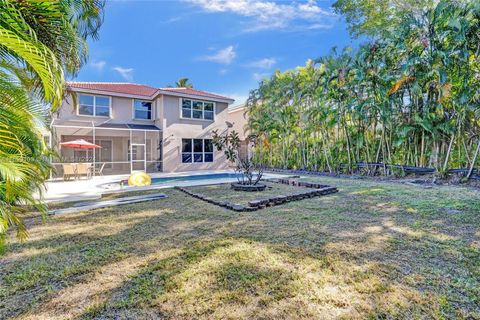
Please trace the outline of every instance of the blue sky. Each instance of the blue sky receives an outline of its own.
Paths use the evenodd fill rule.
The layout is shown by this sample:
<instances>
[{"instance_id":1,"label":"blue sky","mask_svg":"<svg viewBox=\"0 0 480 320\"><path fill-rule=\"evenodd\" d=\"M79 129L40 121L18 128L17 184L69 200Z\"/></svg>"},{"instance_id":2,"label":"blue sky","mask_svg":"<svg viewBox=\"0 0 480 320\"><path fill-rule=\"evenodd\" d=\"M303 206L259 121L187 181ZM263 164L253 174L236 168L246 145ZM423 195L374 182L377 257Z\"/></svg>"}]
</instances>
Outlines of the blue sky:
<instances>
[{"instance_id":1,"label":"blue sky","mask_svg":"<svg viewBox=\"0 0 480 320\"><path fill-rule=\"evenodd\" d=\"M181 77L188 77L195 88L231 96L239 102L245 98L250 90L256 87L259 80L271 74L277 69L284 71L303 64L308 58L315 58L328 53L332 46L342 48L352 44L343 20L332 13L330 0L291 1L237 0L233 1L217 0L153 1L137 0L109 0L106 5L104 23L100 31L100 40L89 42L89 60L75 79L79 81L112 81L141 83L157 87L172 85Z\"/></svg>"}]
</instances>

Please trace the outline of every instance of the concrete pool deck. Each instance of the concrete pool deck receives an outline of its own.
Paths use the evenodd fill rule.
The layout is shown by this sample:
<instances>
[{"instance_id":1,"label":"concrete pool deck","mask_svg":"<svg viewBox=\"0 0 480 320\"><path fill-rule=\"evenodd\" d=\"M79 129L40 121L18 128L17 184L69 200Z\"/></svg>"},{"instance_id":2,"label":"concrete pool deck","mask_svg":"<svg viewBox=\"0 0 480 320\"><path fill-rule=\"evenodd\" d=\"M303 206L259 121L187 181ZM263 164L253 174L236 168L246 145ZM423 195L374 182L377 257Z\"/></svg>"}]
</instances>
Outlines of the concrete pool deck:
<instances>
[{"instance_id":1,"label":"concrete pool deck","mask_svg":"<svg viewBox=\"0 0 480 320\"><path fill-rule=\"evenodd\" d=\"M130 175L121 175L97 176L90 179L82 179L70 181L56 180L46 182L46 190L43 195L44 202L65 202L74 201L93 200L98 199L104 194L119 192L137 191L157 189L171 188L175 186L188 186L205 185L234 182L237 178L225 178L187 181L172 181L156 185L145 187L133 187L125 186L121 187L119 183L122 180L126 180ZM231 170L204 170L206 171L163 173L157 173L151 174L151 178L161 178L212 174L231 173L235 173ZM264 178L281 178L289 175L281 174L269 174L264 174Z\"/></svg>"}]
</instances>

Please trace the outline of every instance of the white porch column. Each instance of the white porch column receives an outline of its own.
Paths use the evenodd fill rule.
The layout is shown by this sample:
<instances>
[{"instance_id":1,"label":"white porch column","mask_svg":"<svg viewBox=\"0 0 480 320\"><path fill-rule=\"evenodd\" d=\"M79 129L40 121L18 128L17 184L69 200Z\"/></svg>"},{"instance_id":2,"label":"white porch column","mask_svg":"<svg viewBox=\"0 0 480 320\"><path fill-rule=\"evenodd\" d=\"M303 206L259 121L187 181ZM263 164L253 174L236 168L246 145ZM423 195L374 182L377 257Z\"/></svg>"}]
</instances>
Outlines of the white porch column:
<instances>
[{"instance_id":1,"label":"white porch column","mask_svg":"<svg viewBox=\"0 0 480 320\"><path fill-rule=\"evenodd\" d=\"M133 169L133 153L132 142L133 144L132 135L132 131L130 128L129 132L130 136L130 141L129 145L130 151L130 168L131 166L130 174L132 173Z\"/></svg>"},{"instance_id":2,"label":"white porch column","mask_svg":"<svg viewBox=\"0 0 480 320\"><path fill-rule=\"evenodd\" d=\"M144 171L147 172L147 167L146 169L147 163L146 157L147 151L146 151L147 149L147 136L146 132L148 131L144 130Z\"/></svg>"},{"instance_id":3,"label":"white porch column","mask_svg":"<svg viewBox=\"0 0 480 320\"><path fill-rule=\"evenodd\" d=\"M93 148L93 176L95 177L96 156L96 148ZM95 130L95 126L92 121L93 131L93 143L96 144L95 140L96 138L95 134L96 134Z\"/></svg>"}]
</instances>

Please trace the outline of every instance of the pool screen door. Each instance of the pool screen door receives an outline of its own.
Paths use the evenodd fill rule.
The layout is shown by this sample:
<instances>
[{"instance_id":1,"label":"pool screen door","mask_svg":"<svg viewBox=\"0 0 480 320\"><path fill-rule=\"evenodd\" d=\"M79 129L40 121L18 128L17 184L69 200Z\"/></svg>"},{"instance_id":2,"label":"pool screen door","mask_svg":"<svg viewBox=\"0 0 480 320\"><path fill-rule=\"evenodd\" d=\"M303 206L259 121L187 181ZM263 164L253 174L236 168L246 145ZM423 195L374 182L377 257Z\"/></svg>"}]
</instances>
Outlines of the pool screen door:
<instances>
[{"instance_id":1,"label":"pool screen door","mask_svg":"<svg viewBox=\"0 0 480 320\"><path fill-rule=\"evenodd\" d=\"M146 171L146 145L144 144L131 144L131 172L140 171Z\"/></svg>"}]
</instances>

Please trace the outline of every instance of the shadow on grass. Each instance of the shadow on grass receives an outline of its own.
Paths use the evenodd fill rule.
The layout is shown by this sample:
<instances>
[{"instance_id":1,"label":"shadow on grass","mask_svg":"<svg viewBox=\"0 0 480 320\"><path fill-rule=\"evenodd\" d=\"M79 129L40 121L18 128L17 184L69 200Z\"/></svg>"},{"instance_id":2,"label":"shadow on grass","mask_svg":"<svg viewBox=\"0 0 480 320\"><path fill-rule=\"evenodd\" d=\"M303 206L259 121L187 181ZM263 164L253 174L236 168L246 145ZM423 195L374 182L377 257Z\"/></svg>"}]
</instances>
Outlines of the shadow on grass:
<instances>
[{"instance_id":1,"label":"shadow on grass","mask_svg":"<svg viewBox=\"0 0 480 320\"><path fill-rule=\"evenodd\" d=\"M427 315L433 318L440 315L441 306L436 305L436 297L402 284L400 279L393 279L386 273L392 270L376 261L344 261L332 256L321 258L313 256L302 250L237 238L231 239L192 242L187 244L179 254L167 258L154 261L107 294L105 300L87 309L78 319L105 318L137 318L146 314L156 317L188 319L197 318L213 318L217 319L232 318L244 319L261 318L353 318L413 318Z\"/></svg>"},{"instance_id":2,"label":"shadow on grass","mask_svg":"<svg viewBox=\"0 0 480 320\"><path fill-rule=\"evenodd\" d=\"M215 227L215 222L202 220L192 216L193 213L176 217L177 211L169 209L147 210L132 211L135 206L126 206L116 208L97 210L70 217L64 216L51 220L60 234L50 231L36 235L36 239L23 243L10 245L9 254L0 265L2 269L0 276L0 318L20 315L26 312L38 302L51 300L57 292L85 281L101 267L133 257L141 257L157 250L159 244L165 250L176 247L179 241L200 236ZM69 233L61 234L67 229L72 229L72 225L81 230L73 234ZM56 229L47 223L47 225L39 225L38 228ZM103 235L94 227L106 229ZM47 253L41 250L49 247ZM116 219L110 219L113 215Z\"/></svg>"},{"instance_id":3,"label":"shadow on grass","mask_svg":"<svg viewBox=\"0 0 480 320\"><path fill-rule=\"evenodd\" d=\"M293 301L300 289L296 283L300 276L291 264L282 257L269 251L267 245L239 239L229 239L225 240L197 241L188 244L180 254L150 263L148 267L141 270L128 281L111 292L109 300L90 309L77 318L84 319L109 317L118 318L139 317L131 310L147 310L148 314L169 318L210 318L252 318L272 315L280 316L286 311L287 315L298 307Z\"/></svg>"},{"instance_id":4,"label":"shadow on grass","mask_svg":"<svg viewBox=\"0 0 480 320\"><path fill-rule=\"evenodd\" d=\"M40 314L68 318L293 318L366 318L447 318L479 315L479 250L468 246L470 238L461 235L453 240L425 225L429 216L413 216L399 208L392 210L374 203L402 203L413 193L404 191L401 198L383 194L371 195L359 194L305 200L280 207L266 209L259 213L231 213L171 190L171 198L142 206L127 206L52 219L48 229L33 229L33 242L12 246L11 254L31 249L51 248L50 252L11 258L0 266L0 317L34 318ZM83 228L83 232L71 234L78 228ZM454 225L456 232L464 225ZM68 229L67 234L61 234L62 228Z\"/></svg>"}]
</instances>

